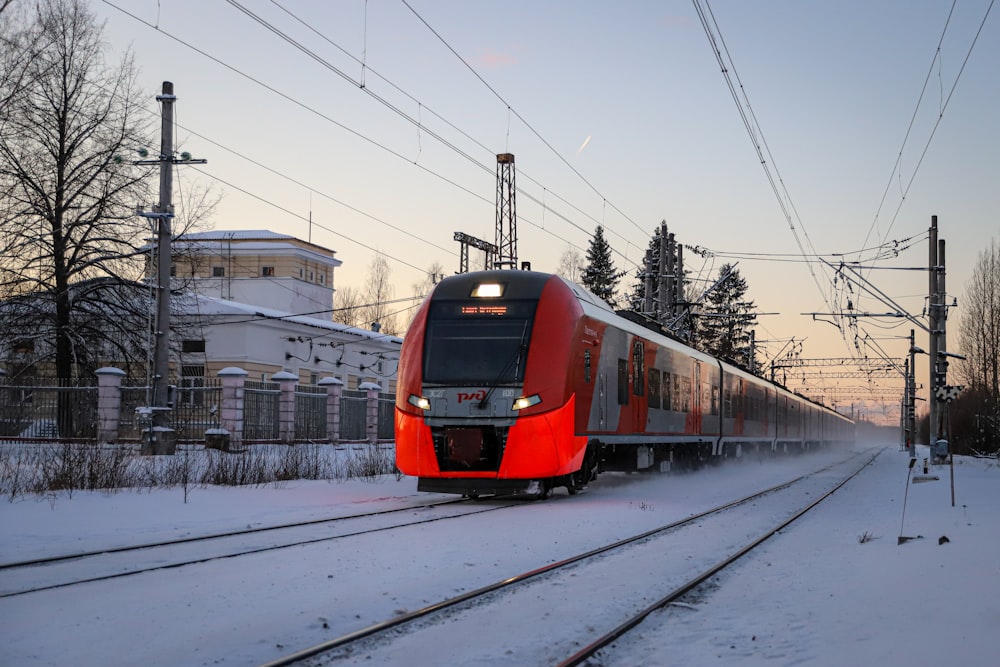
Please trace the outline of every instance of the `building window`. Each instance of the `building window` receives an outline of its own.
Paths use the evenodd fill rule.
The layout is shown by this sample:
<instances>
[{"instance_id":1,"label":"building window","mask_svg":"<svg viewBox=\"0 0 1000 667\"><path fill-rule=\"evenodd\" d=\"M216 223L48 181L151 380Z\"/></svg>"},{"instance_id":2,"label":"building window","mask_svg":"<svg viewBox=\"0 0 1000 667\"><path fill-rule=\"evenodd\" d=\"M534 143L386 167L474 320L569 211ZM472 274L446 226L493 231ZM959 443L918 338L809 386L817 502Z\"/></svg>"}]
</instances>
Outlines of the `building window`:
<instances>
[{"instance_id":1,"label":"building window","mask_svg":"<svg viewBox=\"0 0 1000 667\"><path fill-rule=\"evenodd\" d=\"M320 285L325 284L325 274L321 273L318 276L318 281Z\"/></svg>"},{"instance_id":2,"label":"building window","mask_svg":"<svg viewBox=\"0 0 1000 667\"><path fill-rule=\"evenodd\" d=\"M275 267L271 266L262 266L262 276L266 277L275 275Z\"/></svg>"},{"instance_id":3,"label":"building window","mask_svg":"<svg viewBox=\"0 0 1000 667\"><path fill-rule=\"evenodd\" d=\"M299 270L299 276L301 280L304 276L304 269L300 267Z\"/></svg>"},{"instance_id":4,"label":"building window","mask_svg":"<svg viewBox=\"0 0 1000 667\"><path fill-rule=\"evenodd\" d=\"M12 346L14 353L24 355L33 354L35 349L34 339L19 339L14 342Z\"/></svg>"},{"instance_id":5,"label":"building window","mask_svg":"<svg viewBox=\"0 0 1000 667\"><path fill-rule=\"evenodd\" d=\"M212 277L224 277L225 273L225 270L223 266L212 266Z\"/></svg>"},{"instance_id":6,"label":"building window","mask_svg":"<svg viewBox=\"0 0 1000 667\"><path fill-rule=\"evenodd\" d=\"M184 406L200 406L204 404L205 394L205 367L202 365L182 365L180 383L177 399L179 405Z\"/></svg>"},{"instance_id":7,"label":"building window","mask_svg":"<svg viewBox=\"0 0 1000 667\"><path fill-rule=\"evenodd\" d=\"M182 341L182 353L204 353L206 349L205 342L203 339L199 340L190 339Z\"/></svg>"},{"instance_id":8,"label":"building window","mask_svg":"<svg viewBox=\"0 0 1000 667\"><path fill-rule=\"evenodd\" d=\"M170 269L169 273L170 277L176 277L177 267L173 263L170 267Z\"/></svg>"},{"instance_id":9,"label":"building window","mask_svg":"<svg viewBox=\"0 0 1000 667\"><path fill-rule=\"evenodd\" d=\"M313 271L309 271L308 275L308 279L311 283L314 279L314 273Z\"/></svg>"}]
</instances>

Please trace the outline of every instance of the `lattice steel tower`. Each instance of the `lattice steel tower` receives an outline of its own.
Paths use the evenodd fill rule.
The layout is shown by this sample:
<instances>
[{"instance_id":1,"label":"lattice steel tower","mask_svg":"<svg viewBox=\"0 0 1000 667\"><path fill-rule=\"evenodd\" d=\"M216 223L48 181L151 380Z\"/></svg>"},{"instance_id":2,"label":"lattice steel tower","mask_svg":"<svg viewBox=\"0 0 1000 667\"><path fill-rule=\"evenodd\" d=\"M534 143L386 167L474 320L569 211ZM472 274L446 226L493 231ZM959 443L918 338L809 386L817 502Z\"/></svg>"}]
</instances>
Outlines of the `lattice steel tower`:
<instances>
[{"instance_id":1,"label":"lattice steel tower","mask_svg":"<svg viewBox=\"0 0 1000 667\"><path fill-rule=\"evenodd\" d=\"M517 252L517 232L516 227L514 155L509 153L497 154L497 194L495 243L497 250L495 257L494 268L499 269L509 268L516 269L518 261Z\"/></svg>"}]
</instances>

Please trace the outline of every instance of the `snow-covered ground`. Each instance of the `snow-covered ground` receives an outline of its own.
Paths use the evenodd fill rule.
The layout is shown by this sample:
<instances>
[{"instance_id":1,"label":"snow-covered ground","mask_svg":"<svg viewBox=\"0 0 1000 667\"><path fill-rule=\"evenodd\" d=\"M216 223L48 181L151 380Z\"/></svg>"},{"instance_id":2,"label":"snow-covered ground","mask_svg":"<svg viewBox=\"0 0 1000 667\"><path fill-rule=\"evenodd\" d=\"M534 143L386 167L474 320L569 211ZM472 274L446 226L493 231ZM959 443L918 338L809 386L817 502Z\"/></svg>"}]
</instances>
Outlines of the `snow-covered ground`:
<instances>
[{"instance_id":1,"label":"snow-covered ground","mask_svg":"<svg viewBox=\"0 0 1000 667\"><path fill-rule=\"evenodd\" d=\"M607 475L575 498L560 492L548 501L410 529L368 535L350 544L322 543L38 593L0 598L0 665L255 665L438 600L426 598L431 585L448 582L448 594L468 590L661 524L818 467L823 455L725 466L682 476ZM932 468L940 480L908 485L908 458L891 446L863 473L803 521L765 544L763 551L688 600L653 617L602 659L602 664L639 665L994 665L1000 646L1000 468L995 461L956 458L954 469L955 506L951 505L950 468ZM182 489L27 498L0 504L0 562L314 518L353 514L420 501L414 479L387 477L375 482L295 482L260 488L199 488L190 490L186 504ZM447 664L447 654L430 645L420 663ZM9 590L11 576L0 570L0 590ZM897 536L923 536L898 546Z\"/></svg>"}]
</instances>

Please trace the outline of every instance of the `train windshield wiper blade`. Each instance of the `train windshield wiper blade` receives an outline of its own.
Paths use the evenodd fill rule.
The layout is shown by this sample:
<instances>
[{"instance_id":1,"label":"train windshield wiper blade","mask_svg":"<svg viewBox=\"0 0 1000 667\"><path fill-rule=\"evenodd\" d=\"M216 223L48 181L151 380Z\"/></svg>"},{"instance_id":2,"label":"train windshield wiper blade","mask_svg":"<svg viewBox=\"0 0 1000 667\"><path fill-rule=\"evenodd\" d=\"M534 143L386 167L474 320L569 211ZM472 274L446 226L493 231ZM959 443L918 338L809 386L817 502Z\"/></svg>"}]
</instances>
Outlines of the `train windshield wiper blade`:
<instances>
[{"instance_id":1,"label":"train windshield wiper blade","mask_svg":"<svg viewBox=\"0 0 1000 667\"><path fill-rule=\"evenodd\" d=\"M477 405L477 409L485 409L492 394L499 385L512 367L517 369L522 354L526 349L525 337L528 324L526 321L523 326L518 346L499 373L493 382L489 384L487 391L483 398Z\"/></svg>"}]
</instances>

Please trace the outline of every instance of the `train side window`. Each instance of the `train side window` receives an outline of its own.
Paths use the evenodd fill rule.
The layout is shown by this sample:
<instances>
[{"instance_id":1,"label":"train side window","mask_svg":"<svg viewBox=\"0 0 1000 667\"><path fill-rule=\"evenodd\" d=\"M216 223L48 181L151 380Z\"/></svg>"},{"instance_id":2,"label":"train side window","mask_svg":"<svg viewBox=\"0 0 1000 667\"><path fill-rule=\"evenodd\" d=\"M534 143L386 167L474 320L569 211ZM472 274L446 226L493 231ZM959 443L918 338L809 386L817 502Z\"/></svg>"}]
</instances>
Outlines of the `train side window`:
<instances>
[{"instance_id":1,"label":"train side window","mask_svg":"<svg viewBox=\"0 0 1000 667\"><path fill-rule=\"evenodd\" d=\"M629 401L628 383L629 379L628 370L628 363L626 359L618 359L618 383L617 387L618 401L618 405L627 405Z\"/></svg>"},{"instance_id":2,"label":"train side window","mask_svg":"<svg viewBox=\"0 0 1000 667\"><path fill-rule=\"evenodd\" d=\"M662 375L662 407L666 410L671 410L673 409L671 381L671 373L664 371Z\"/></svg>"},{"instance_id":3,"label":"train side window","mask_svg":"<svg viewBox=\"0 0 1000 667\"><path fill-rule=\"evenodd\" d=\"M660 395L660 371L651 367L648 373L648 385L649 389L648 394L649 408L659 409L661 400Z\"/></svg>"},{"instance_id":4,"label":"train side window","mask_svg":"<svg viewBox=\"0 0 1000 667\"><path fill-rule=\"evenodd\" d=\"M723 398L723 416L728 418L734 416L733 405L733 394L731 390L727 388L728 389L724 389Z\"/></svg>"},{"instance_id":5,"label":"train side window","mask_svg":"<svg viewBox=\"0 0 1000 667\"><path fill-rule=\"evenodd\" d=\"M585 382L589 384L592 380L591 351L590 350L584 350L584 362Z\"/></svg>"},{"instance_id":6,"label":"train side window","mask_svg":"<svg viewBox=\"0 0 1000 667\"><path fill-rule=\"evenodd\" d=\"M644 348L642 340L636 339L633 343L633 348L632 352L633 360L633 390L636 396L641 396L644 392L644 381L645 377L644 366Z\"/></svg>"},{"instance_id":7,"label":"train side window","mask_svg":"<svg viewBox=\"0 0 1000 667\"><path fill-rule=\"evenodd\" d=\"M712 384L711 389L711 415L719 415L719 397L720 391L718 386Z\"/></svg>"}]
</instances>

